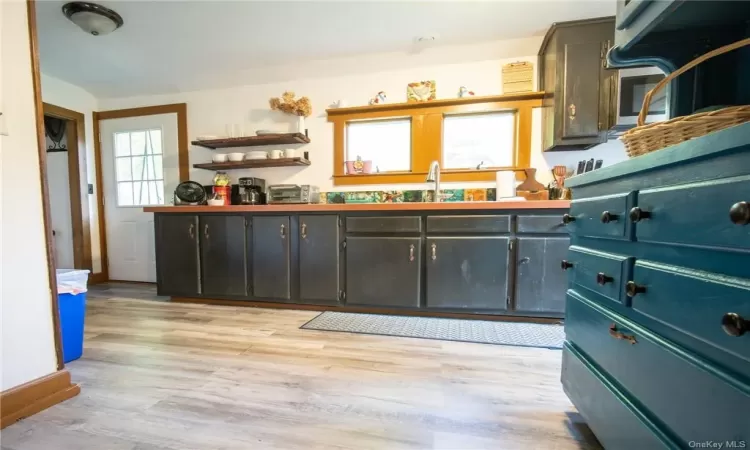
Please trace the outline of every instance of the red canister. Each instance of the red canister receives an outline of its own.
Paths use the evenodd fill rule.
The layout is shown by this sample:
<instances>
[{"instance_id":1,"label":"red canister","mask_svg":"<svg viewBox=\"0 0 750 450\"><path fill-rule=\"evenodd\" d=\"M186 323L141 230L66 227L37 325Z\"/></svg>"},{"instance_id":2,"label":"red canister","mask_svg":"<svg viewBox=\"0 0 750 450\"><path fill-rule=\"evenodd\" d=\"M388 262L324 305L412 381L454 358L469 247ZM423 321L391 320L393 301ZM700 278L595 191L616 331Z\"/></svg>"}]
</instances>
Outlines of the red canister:
<instances>
[{"instance_id":1,"label":"red canister","mask_svg":"<svg viewBox=\"0 0 750 450\"><path fill-rule=\"evenodd\" d=\"M231 186L214 186L213 190L214 194L223 200L223 205L231 205Z\"/></svg>"}]
</instances>

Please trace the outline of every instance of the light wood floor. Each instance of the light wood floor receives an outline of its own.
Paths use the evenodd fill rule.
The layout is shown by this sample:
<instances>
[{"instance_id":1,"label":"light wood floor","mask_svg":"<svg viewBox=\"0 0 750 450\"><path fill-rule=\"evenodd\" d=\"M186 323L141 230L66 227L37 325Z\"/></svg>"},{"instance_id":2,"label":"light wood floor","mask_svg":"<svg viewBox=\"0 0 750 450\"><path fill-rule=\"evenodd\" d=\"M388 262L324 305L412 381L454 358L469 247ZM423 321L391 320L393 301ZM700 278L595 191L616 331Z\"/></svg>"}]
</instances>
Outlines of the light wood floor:
<instances>
[{"instance_id":1,"label":"light wood floor","mask_svg":"<svg viewBox=\"0 0 750 450\"><path fill-rule=\"evenodd\" d=\"M66 366L82 389L81 395L4 429L1 434L2 450L317 449L596 449L600 447L559 386L561 351L303 330L298 329L317 312L179 304L158 302L151 288L112 285L93 289L89 292L84 357ZM109 297L124 294L139 298Z\"/></svg>"}]
</instances>

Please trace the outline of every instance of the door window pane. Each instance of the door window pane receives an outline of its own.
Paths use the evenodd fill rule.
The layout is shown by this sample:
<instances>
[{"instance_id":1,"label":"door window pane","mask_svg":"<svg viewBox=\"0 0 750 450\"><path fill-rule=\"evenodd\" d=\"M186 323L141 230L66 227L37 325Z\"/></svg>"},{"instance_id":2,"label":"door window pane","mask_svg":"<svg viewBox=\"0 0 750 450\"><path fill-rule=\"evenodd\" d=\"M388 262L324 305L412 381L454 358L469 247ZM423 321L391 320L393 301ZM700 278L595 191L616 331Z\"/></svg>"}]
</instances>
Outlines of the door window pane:
<instances>
[{"instance_id":1,"label":"door window pane","mask_svg":"<svg viewBox=\"0 0 750 450\"><path fill-rule=\"evenodd\" d=\"M450 115L445 117L443 123L443 164L445 169L474 169L481 164L485 167L506 167L513 166L515 142L515 112L509 112L463 115Z\"/></svg>"},{"instance_id":2,"label":"door window pane","mask_svg":"<svg viewBox=\"0 0 750 450\"><path fill-rule=\"evenodd\" d=\"M115 172L117 184L118 206L125 207L164 204L164 181L162 146L162 132L159 128L154 130L144 130L122 133L115 133L114 139L115 147Z\"/></svg>"},{"instance_id":3,"label":"door window pane","mask_svg":"<svg viewBox=\"0 0 750 450\"><path fill-rule=\"evenodd\" d=\"M130 158L115 158L116 170L117 181L127 181L132 180L131 167Z\"/></svg>"},{"instance_id":4,"label":"door window pane","mask_svg":"<svg viewBox=\"0 0 750 450\"><path fill-rule=\"evenodd\" d=\"M115 133L115 156L130 156L130 133Z\"/></svg>"},{"instance_id":5,"label":"door window pane","mask_svg":"<svg viewBox=\"0 0 750 450\"><path fill-rule=\"evenodd\" d=\"M133 191L133 182L122 182L117 184L118 188L118 206L134 206Z\"/></svg>"},{"instance_id":6,"label":"door window pane","mask_svg":"<svg viewBox=\"0 0 750 450\"><path fill-rule=\"evenodd\" d=\"M146 132L142 131L135 132L131 132L131 155L143 155L145 152L147 143L146 140Z\"/></svg>"},{"instance_id":7,"label":"door window pane","mask_svg":"<svg viewBox=\"0 0 750 450\"><path fill-rule=\"evenodd\" d=\"M365 161L372 161L372 172L407 171L411 170L411 119L352 122L347 124L346 135L346 161L355 161L358 157Z\"/></svg>"}]
</instances>

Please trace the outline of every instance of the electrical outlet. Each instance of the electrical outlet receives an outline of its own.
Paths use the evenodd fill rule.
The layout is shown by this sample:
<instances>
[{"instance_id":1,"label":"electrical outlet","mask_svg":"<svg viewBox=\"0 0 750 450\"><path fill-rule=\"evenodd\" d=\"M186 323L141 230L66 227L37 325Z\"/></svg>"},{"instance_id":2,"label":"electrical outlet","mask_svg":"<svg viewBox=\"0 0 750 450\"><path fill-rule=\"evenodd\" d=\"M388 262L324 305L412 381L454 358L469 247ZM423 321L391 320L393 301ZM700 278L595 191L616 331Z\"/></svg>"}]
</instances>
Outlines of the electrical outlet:
<instances>
[{"instance_id":1,"label":"electrical outlet","mask_svg":"<svg viewBox=\"0 0 750 450\"><path fill-rule=\"evenodd\" d=\"M94 193L94 189L93 184L89 183L88 186L88 194L92 194Z\"/></svg>"}]
</instances>

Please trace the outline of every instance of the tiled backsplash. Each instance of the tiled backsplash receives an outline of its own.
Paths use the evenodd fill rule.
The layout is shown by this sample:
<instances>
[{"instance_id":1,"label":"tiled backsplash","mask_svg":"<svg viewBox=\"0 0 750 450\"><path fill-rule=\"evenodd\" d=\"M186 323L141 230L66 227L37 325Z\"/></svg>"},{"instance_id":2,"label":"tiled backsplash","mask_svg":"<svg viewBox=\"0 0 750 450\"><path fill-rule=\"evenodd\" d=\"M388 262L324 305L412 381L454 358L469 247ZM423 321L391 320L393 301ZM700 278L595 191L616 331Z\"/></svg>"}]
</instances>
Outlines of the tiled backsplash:
<instances>
[{"instance_id":1,"label":"tiled backsplash","mask_svg":"<svg viewBox=\"0 0 750 450\"><path fill-rule=\"evenodd\" d=\"M388 191L333 192L321 192L320 203L327 203L331 204L342 203L391 203L414 202L430 202L434 201L434 190L392 190ZM442 200L446 202L475 201L495 201L496 197L496 188L477 188L475 189L445 189L441 190Z\"/></svg>"}]
</instances>

